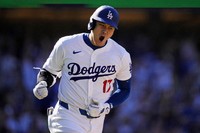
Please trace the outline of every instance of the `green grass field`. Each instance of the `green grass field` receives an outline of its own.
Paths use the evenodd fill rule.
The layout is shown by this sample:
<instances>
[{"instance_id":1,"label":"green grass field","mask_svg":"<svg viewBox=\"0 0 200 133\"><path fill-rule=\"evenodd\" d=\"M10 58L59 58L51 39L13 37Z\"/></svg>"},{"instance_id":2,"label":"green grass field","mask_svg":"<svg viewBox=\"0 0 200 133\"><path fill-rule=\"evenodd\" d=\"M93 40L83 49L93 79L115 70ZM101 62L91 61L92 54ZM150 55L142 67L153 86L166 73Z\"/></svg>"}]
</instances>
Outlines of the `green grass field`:
<instances>
[{"instance_id":1,"label":"green grass field","mask_svg":"<svg viewBox=\"0 0 200 133\"><path fill-rule=\"evenodd\" d=\"M0 8L39 8L47 4L56 4L77 5L89 7L97 7L101 5L106 4L119 8L199 8L200 6L200 0L96 0L98 1L92 0L1 0L0 3Z\"/></svg>"}]
</instances>

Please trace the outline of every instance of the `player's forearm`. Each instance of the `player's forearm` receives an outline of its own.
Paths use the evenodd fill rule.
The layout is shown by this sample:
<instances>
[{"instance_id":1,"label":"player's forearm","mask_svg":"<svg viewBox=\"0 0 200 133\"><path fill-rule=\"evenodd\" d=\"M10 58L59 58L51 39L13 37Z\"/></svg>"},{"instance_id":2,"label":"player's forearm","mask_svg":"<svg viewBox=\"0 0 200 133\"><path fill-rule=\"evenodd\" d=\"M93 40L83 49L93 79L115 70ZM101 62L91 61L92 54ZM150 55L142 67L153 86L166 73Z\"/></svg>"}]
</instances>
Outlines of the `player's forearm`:
<instances>
[{"instance_id":1,"label":"player's forearm","mask_svg":"<svg viewBox=\"0 0 200 133\"><path fill-rule=\"evenodd\" d=\"M107 102L107 103L111 103L113 106L114 107L115 107L124 102L128 97L130 93L131 87L131 80L129 79L130 80L122 81L117 80L118 85L120 90L119 92L113 94Z\"/></svg>"},{"instance_id":2,"label":"player's forearm","mask_svg":"<svg viewBox=\"0 0 200 133\"><path fill-rule=\"evenodd\" d=\"M56 80L56 76L51 73L45 69L41 69L39 73L38 74L37 79L37 83L41 82L42 81L46 81L47 85L47 88L51 87L54 83L55 85Z\"/></svg>"}]
</instances>

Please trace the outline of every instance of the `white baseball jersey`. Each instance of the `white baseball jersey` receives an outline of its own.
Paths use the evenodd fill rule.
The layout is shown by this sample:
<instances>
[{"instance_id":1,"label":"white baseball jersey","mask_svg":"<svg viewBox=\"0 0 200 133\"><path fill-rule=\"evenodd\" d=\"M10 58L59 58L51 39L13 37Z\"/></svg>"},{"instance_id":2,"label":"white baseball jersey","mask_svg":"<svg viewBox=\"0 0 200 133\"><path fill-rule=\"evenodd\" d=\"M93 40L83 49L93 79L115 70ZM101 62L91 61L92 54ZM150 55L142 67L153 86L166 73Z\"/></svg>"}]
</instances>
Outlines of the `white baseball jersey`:
<instances>
[{"instance_id":1,"label":"white baseball jersey","mask_svg":"<svg viewBox=\"0 0 200 133\"><path fill-rule=\"evenodd\" d=\"M105 46L94 50L86 44L83 38L84 33L76 34L71 36L67 36L59 39L54 47L54 48L47 60L43 66L43 68L58 76L61 71L61 78L59 87L58 98L62 101L79 108L85 109L90 103L91 99L94 99L100 102L104 102L107 101L113 92L113 84L115 79L122 80L126 80L131 78L131 74L130 70L131 64L131 59L129 53L121 46L111 39L108 40Z\"/></svg>"}]
</instances>

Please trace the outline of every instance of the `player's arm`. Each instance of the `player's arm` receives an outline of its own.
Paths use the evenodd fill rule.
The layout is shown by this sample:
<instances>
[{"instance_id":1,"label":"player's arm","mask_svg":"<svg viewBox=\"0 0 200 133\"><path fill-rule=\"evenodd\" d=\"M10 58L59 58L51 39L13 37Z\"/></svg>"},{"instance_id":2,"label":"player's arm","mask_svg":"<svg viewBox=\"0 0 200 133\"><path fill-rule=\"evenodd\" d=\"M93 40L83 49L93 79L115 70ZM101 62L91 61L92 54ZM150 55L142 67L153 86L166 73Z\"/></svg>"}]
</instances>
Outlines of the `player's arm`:
<instances>
[{"instance_id":1,"label":"player's arm","mask_svg":"<svg viewBox=\"0 0 200 133\"><path fill-rule=\"evenodd\" d=\"M56 81L56 77L61 77L61 71L63 64L64 50L62 46L63 42L63 39L59 39L55 45L48 58L44 64L43 67L43 69L40 69L40 71L37 76L37 84L33 90L34 95L39 99L43 99L44 98L48 95L48 90L46 89L54 85Z\"/></svg>"},{"instance_id":2,"label":"player's arm","mask_svg":"<svg viewBox=\"0 0 200 133\"><path fill-rule=\"evenodd\" d=\"M127 79L129 80L121 81L122 80L117 80L117 81L119 92L114 93L109 99L106 103L109 103L111 106L111 108L115 107L124 102L128 97L130 93L131 87L131 79Z\"/></svg>"},{"instance_id":3,"label":"player's arm","mask_svg":"<svg viewBox=\"0 0 200 133\"><path fill-rule=\"evenodd\" d=\"M125 101L128 97L130 93L131 87L132 68L132 61L129 53L126 52L123 56L122 59L122 63L120 64L122 64L121 68L122 68L118 74L117 75L116 81L118 86L117 89L120 91L117 91L108 99L107 104L108 102L111 106L111 108L114 107L118 106L120 104ZM127 80L118 80L120 79L129 79Z\"/></svg>"},{"instance_id":4,"label":"player's arm","mask_svg":"<svg viewBox=\"0 0 200 133\"><path fill-rule=\"evenodd\" d=\"M39 99L41 99L45 98L48 94L48 88L54 85L56 81L56 76L51 73L45 69L41 69L39 73L38 72L37 81L37 85L34 87L33 92L35 96Z\"/></svg>"},{"instance_id":5,"label":"player's arm","mask_svg":"<svg viewBox=\"0 0 200 133\"><path fill-rule=\"evenodd\" d=\"M94 101L89 105L88 110L88 114L93 117L101 117L99 116L103 113L108 114L113 107L115 107L125 101L128 97L130 93L131 85L131 79L124 81L117 80L118 86L120 91L113 94L107 102L103 103L98 103L98 101Z\"/></svg>"}]
</instances>

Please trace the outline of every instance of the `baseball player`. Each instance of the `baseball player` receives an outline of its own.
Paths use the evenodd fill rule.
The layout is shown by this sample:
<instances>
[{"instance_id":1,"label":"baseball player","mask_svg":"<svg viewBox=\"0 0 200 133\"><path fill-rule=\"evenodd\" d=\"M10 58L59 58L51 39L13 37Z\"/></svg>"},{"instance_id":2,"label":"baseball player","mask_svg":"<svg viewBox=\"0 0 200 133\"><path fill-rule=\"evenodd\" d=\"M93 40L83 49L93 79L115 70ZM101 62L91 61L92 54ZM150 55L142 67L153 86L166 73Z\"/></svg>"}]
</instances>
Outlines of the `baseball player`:
<instances>
[{"instance_id":1,"label":"baseball player","mask_svg":"<svg viewBox=\"0 0 200 133\"><path fill-rule=\"evenodd\" d=\"M33 90L34 95L39 99L45 98L48 94L48 89L55 84L57 76L60 79L58 94L58 101L54 108L48 108L48 126L51 133L102 133L105 116L113 108L125 101L129 95L130 91L131 67L132 65L130 55L125 49L113 40L111 38L115 30L118 29L119 15L116 9L110 6L104 5L96 9L95 12L91 15L88 26L89 33L81 33L60 38L55 45L51 53L38 74L37 79L37 84ZM114 89L113 84L114 86L115 80L119 89Z\"/></svg>"}]
</instances>

